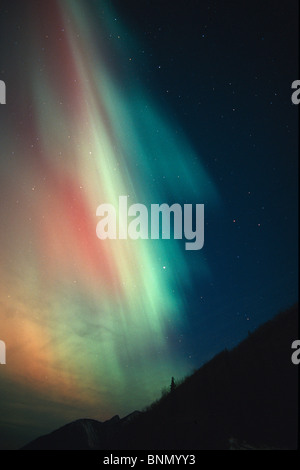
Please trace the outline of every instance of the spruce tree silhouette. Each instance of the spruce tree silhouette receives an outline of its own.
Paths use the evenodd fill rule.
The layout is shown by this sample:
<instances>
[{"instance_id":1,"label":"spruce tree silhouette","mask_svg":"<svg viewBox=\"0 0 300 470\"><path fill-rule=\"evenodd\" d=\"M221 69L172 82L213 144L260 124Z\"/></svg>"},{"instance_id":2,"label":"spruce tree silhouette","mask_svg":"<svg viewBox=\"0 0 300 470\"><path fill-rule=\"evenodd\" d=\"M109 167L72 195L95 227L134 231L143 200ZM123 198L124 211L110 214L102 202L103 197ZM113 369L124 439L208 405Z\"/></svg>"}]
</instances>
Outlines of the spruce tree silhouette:
<instances>
[{"instance_id":1,"label":"spruce tree silhouette","mask_svg":"<svg viewBox=\"0 0 300 470\"><path fill-rule=\"evenodd\" d=\"M173 376L171 380L170 391L171 393L175 390L176 386L174 377Z\"/></svg>"}]
</instances>

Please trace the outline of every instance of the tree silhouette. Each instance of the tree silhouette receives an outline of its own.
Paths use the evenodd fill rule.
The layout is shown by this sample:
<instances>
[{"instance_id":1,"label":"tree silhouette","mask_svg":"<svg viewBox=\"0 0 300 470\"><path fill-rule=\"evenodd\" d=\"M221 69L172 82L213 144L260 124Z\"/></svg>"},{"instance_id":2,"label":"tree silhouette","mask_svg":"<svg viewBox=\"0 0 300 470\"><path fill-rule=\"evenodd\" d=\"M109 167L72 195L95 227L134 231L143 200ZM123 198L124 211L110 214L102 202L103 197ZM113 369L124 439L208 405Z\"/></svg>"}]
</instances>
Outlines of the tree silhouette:
<instances>
[{"instance_id":1,"label":"tree silhouette","mask_svg":"<svg viewBox=\"0 0 300 470\"><path fill-rule=\"evenodd\" d=\"M171 380L170 391L171 393L175 390L176 386L174 377L173 376Z\"/></svg>"}]
</instances>

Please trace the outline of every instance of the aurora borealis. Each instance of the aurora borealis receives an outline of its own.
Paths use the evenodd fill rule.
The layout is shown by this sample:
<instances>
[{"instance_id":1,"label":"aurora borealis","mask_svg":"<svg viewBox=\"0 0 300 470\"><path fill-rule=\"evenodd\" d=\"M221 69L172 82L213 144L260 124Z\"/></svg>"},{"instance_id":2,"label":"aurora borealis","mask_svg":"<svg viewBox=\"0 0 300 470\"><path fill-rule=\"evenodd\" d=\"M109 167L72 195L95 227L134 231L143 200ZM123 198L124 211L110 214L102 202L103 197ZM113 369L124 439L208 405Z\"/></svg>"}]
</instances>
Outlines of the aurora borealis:
<instances>
[{"instance_id":1,"label":"aurora borealis","mask_svg":"<svg viewBox=\"0 0 300 470\"><path fill-rule=\"evenodd\" d=\"M216 192L203 169L195 160L194 153L187 141L174 135L170 126L141 89L126 87L123 92L101 56L101 47L95 47L93 20L83 5L65 1L61 7L53 3L43 26L33 23L32 42L24 54L32 58L37 54L34 44L51 43L45 47L43 71L39 66L31 68L29 77L23 77L27 100L32 104L32 119L27 123L13 152L21 181L9 181L8 193L14 197L6 210L14 217L6 233L5 252L17 254L13 284L5 277L2 296L7 299L5 308L17 310L19 335L16 342L16 319L9 316L1 326L1 333L6 338L9 360L15 366L6 368L35 389L62 401L77 400L84 406L97 406L107 419L118 407L130 412L137 402L136 389L143 397L144 405L154 397L153 392L172 375L174 369L183 374L187 367L183 359L169 356L168 329L184 322L184 284L188 282L188 270L178 242L122 241L101 241L96 238L96 209L99 203L108 202L117 205L120 194L125 194L133 201L165 201L167 195L175 201L194 197L200 180L204 181L201 197L216 198ZM11 142L16 129L10 127L6 139ZM124 393L132 395L124 407L121 401ZM24 228L15 236L14 220ZM30 360L24 365L17 350ZM163 185L156 183L154 175L158 175ZM59 39L55 37L57 29L61 32ZM188 155L188 160L183 162L182 155ZM48 70L54 74L49 79ZM11 151L7 142L6 151Z\"/></svg>"},{"instance_id":2,"label":"aurora borealis","mask_svg":"<svg viewBox=\"0 0 300 470\"><path fill-rule=\"evenodd\" d=\"M7 364L0 369L1 391L0 440L3 434L3 446L28 439L79 417L106 419L117 413L123 415L147 405L160 395L161 388L169 385L172 375L180 379L225 346L231 347L251 329L296 299L295 232L295 181L291 179L296 165L295 134L274 134L284 107L289 110L288 125L293 129L294 109L285 96L273 118L264 102L266 128L256 137L257 147L246 148L242 130L236 140L226 127L235 117L228 118L222 129L209 122L219 101L216 97L212 109L206 102L206 84L210 74L207 59L195 69L196 84L182 83L182 89L202 89L206 113L189 128L173 101L166 105L156 92L159 85L167 96L172 93L156 78L145 78L159 47L147 55L147 44L143 45L139 29L132 31L121 2L56 0L47 2L30 1L16 3L16 10L7 2L1 3L1 53L0 78L6 81L7 103L0 108L1 155L0 166L1 179L0 288L1 293L0 338L6 344ZM103 203L118 205L120 195L126 195L131 204L206 204L205 247L198 253L185 250L182 240L99 240L96 235L96 208ZM255 134L254 123L262 112L249 104L244 114L252 115L249 133ZM195 138L210 124L210 150ZM278 245L287 248L274 262L272 249ZM129 2L127 14L136 21L136 3ZM276 229L284 216L288 217L286 233ZM228 85L228 69L222 69L221 78ZM174 89L182 71L176 76L170 68ZM161 52L169 59L176 49L172 50ZM241 112L241 121L247 125L249 118ZM297 77L287 75L287 86ZM239 173L239 182L227 175ZM157 17L159 10L157 2L153 16ZM224 102L236 97L225 95ZM285 292L278 296L278 285ZM241 159L251 163L240 166ZM187 41L183 50L192 48ZM261 289L262 279L269 279Z\"/></svg>"}]
</instances>

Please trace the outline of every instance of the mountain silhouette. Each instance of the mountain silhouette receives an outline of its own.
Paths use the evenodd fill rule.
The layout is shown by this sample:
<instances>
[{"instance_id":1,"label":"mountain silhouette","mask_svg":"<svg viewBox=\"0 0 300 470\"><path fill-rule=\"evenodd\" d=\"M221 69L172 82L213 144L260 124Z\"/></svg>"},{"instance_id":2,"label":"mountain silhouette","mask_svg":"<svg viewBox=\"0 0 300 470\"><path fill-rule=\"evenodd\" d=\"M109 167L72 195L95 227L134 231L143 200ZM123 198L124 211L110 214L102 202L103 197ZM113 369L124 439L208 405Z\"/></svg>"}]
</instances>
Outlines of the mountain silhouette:
<instances>
[{"instance_id":1,"label":"mountain silhouette","mask_svg":"<svg viewBox=\"0 0 300 470\"><path fill-rule=\"evenodd\" d=\"M234 349L221 352L192 375L142 412L137 411L122 419L117 416L103 423L89 419L80 419L61 428L26 445L22 450L37 449L51 449L154 450L241 450L274 449L292 450L297 448L298 424L298 367L291 362L292 351L291 344L297 338L298 328L298 304L259 327Z\"/></svg>"},{"instance_id":2,"label":"mountain silhouette","mask_svg":"<svg viewBox=\"0 0 300 470\"><path fill-rule=\"evenodd\" d=\"M80 419L70 423L49 434L48 434L37 439L23 448L27 450L31 449L42 450L56 449L57 450L91 450L108 447L112 438L113 439L116 430L128 423L140 414L140 411L136 411L122 419L117 415L107 421L103 422L91 419Z\"/></svg>"}]
</instances>

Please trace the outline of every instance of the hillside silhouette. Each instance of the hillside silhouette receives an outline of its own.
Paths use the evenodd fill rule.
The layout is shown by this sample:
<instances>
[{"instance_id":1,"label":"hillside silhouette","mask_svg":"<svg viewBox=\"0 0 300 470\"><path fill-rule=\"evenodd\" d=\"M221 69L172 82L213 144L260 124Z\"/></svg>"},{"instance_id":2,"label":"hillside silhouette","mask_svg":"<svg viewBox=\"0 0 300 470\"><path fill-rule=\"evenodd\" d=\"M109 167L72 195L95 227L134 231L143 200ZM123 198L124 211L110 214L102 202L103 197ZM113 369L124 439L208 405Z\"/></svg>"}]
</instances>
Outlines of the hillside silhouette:
<instances>
[{"instance_id":1,"label":"hillside silhouette","mask_svg":"<svg viewBox=\"0 0 300 470\"><path fill-rule=\"evenodd\" d=\"M298 335L298 304L277 316L257 329L235 348L229 351L225 350L216 356L179 385L171 387L169 392L142 412L135 412L122 419L117 416L102 424L98 421L83 419L69 424L28 444L22 449L60 449L151 450L211 450L296 449L298 437L298 367L291 362L291 345Z\"/></svg>"}]
</instances>

